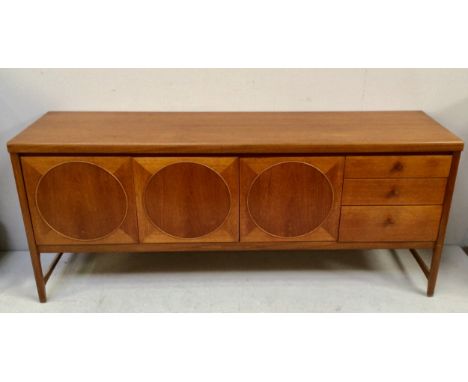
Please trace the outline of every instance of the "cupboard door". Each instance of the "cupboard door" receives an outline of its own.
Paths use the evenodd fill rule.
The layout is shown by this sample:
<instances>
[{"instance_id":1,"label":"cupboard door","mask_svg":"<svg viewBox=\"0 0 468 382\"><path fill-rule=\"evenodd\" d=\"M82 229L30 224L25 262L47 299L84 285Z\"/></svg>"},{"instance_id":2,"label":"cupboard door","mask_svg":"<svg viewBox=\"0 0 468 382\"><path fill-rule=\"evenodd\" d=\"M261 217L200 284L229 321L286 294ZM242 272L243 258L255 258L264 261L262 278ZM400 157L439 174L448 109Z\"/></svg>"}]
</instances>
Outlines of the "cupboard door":
<instances>
[{"instance_id":1,"label":"cupboard door","mask_svg":"<svg viewBox=\"0 0 468 382\"><path fill-rule=\"evenodd\" d=\"M137 206L140 241L146 243L195 242L229 242L238 241L238 159L231 157L201 158L179 157L146 157L134 159L134 171L137 194Z\"/></svg>"},{"instance_id":2,"label":"cupboard door","mask_svg":"<svg viewBox=\"0 0 468 382\"><path fill-rule=\"evenodd\" d=\"M250 242L273 241L337 241L343 176L344 157L284 157L282 158L241 158L241 196L240 209L241 241Z\"/></svg>"},{"instance_id":3,"label":"cupboard door","mask_svg":"<svg viewBox=\"0 0 468 382\"><path fill-rule=\"evenodd\" d=\"M22 166L36 242L40 244L82 244L88 242L93 244L136 243L138 239L134 190L132 174L131 159L127 157L22 157Z\"/></svg>"}]
</instances>

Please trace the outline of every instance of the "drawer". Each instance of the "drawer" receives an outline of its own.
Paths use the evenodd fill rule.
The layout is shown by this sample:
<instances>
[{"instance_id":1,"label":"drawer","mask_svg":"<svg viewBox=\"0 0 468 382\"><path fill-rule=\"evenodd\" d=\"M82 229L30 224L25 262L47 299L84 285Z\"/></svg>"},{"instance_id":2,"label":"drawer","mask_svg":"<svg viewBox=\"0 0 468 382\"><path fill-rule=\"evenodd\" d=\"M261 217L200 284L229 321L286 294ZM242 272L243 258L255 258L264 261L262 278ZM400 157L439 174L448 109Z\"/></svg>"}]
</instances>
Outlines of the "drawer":
<instances>
[{"instance_id":1,"label":"drawer","mask_svg":"<svg viewBox=\"0 0 468 382\"><path fill-rule=\"evenodd\" d=\"M444 197L447 180L446 178L409 178L405 179L345 179L344 183L342 205L421 205L442 204Z\"/></svg>"},{"instance_id":2,"label":"drawer","mask_svg":"<svg viewBox=\"0 0 468 382\"><path fill-rule=\"evenodd\" d=\"M381 242L404 241L435 241L437 238L440 219L443 206L344 206L342 210L340 226L339 240L343 242Z\"/></svg>"},{"instance_id":3,"label":"drawer","mask_svg":"<svg viewBox=\"0 0 468 382\"><path fill-rule=\"evenodd\" d=\"M401 156L349 156L346 158L345 171L345 178L388 178L411 177L421 178L444 177L448 177L451 164L451 155L417 155L415 156L407 155Z\"/></svg>"}]
</instances>

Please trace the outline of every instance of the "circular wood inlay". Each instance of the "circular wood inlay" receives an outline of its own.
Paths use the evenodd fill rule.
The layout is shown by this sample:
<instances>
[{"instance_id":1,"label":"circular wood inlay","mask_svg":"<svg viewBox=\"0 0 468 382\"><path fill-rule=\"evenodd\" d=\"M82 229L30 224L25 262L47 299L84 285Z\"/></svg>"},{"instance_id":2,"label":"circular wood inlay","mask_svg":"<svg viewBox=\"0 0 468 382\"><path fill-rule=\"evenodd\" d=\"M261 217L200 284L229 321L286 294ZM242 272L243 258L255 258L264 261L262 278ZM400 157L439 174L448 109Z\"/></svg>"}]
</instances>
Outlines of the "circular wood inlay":
<instances>
[{"instance_id":1,"label":"circular wood inlay","mask_svg":"<svg viewBox=\"0 0 468 382\"><path fill-rule=\"evenodd\" d=\"M154 175L149 181L145 190L144 199L147 215L156 226L169 235L182 238L194 238L206 235L220 227L227 217L230 210L230 193L226 184L219 174L206 166L196 163L182 162L166 166Z\"/></svg>"},{"instance_id":2,"label":"circular wood inlay","mask_svg":"<svg viewBox=\"0 0 468 382\"><path fill-rule=\"evenodd\" d=\"M53 230L69 238L79 240L94 240L104 237L116 230L122 223L125 218L127 210L127 196L119 180L109 172L95 164L84 162L67 162L52 168L40 179L36 191L36 204L42 218Z\"/></svg>"},{"instance_id":3,"label":"circular wood inlay","mask_svg":"<svg viewBox=\"0 0 468 382\"><path fill-rule=\"evenodd\" d=\"M328 215L333 205L333 189L327 177L317 168L302 162L285 162L270 167L256 177L248 194L247 200L249 213L254 221L261 229L270 234L281 237L295 237L309 233L321 225Z\"/></svg>"}]
</instances>

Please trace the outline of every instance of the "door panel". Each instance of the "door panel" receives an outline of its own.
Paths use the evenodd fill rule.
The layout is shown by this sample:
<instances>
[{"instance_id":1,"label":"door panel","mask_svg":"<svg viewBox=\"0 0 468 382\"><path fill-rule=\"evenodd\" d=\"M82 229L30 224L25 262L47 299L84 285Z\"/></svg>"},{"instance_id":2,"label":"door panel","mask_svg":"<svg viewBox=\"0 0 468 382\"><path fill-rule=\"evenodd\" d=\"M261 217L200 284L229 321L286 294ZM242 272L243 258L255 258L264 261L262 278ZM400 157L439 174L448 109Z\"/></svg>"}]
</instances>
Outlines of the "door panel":
<instances>
[{"instance_id":1,"label":"door panel","mask_svg":"<svg viewBox=\"0 0 468 382\"><path fill-rule=\"evenodd\" d=\"M137 193L137 204L140 238L140 242L151 243L180 242L227 242L238 241L238 159L230 157L213 158L156 157L152 158L134 158L134 170Z\"/></svg>"},{"instance_id":2,"label":"door panel","mask_svg":"<svg viewBox=\"0 0 468 382\"><path fill-rule=\"evenodd\" d=\"M87 241L93 244L134 243L138 241L135 201L132 174L131 159L127 157L22 157L22 164L31 215L33 223L35 237L38 244L82 244Z\"/></svg>"},{"instance_id":3,"label":"door panel","mask_svg":"<svg viewBox=\"0 0 468 382\"><path fill-rule=\"evenodd\" d=\"M343 175L344 157L284 157L282 158L241 158L241 215L240 219L241 231L241 241L255 242L268 241L337 241Z\"/></svg>"}]
</instances>

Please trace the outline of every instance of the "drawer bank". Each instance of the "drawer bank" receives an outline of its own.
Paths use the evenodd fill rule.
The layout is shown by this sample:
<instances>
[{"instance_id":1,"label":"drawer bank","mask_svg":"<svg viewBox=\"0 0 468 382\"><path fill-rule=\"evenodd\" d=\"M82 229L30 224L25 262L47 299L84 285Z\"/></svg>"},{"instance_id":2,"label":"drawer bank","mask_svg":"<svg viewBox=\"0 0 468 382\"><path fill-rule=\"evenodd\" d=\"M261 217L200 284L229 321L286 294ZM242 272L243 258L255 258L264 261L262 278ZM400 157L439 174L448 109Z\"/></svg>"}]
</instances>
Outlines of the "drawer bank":
<instances>
[{"instance_id":1,"label":"drawer bank","mask_svg":"<svg viewBox=\"0 0 468 382\"><path fill-rule=\"evenodd\" d=\"M8 143L40 302L46 302L45 285L63 252L146 252L169 251L408 248L428 279L427 296L433 296L459 160L463 142L424 113L414 112L230 112L214 113L49 112ZM41 265L41 253L59 252L49 270L44 272ZM432 248L432 262L427 266L416 250L420 248Z\"/></svg>"}]
</instances>

